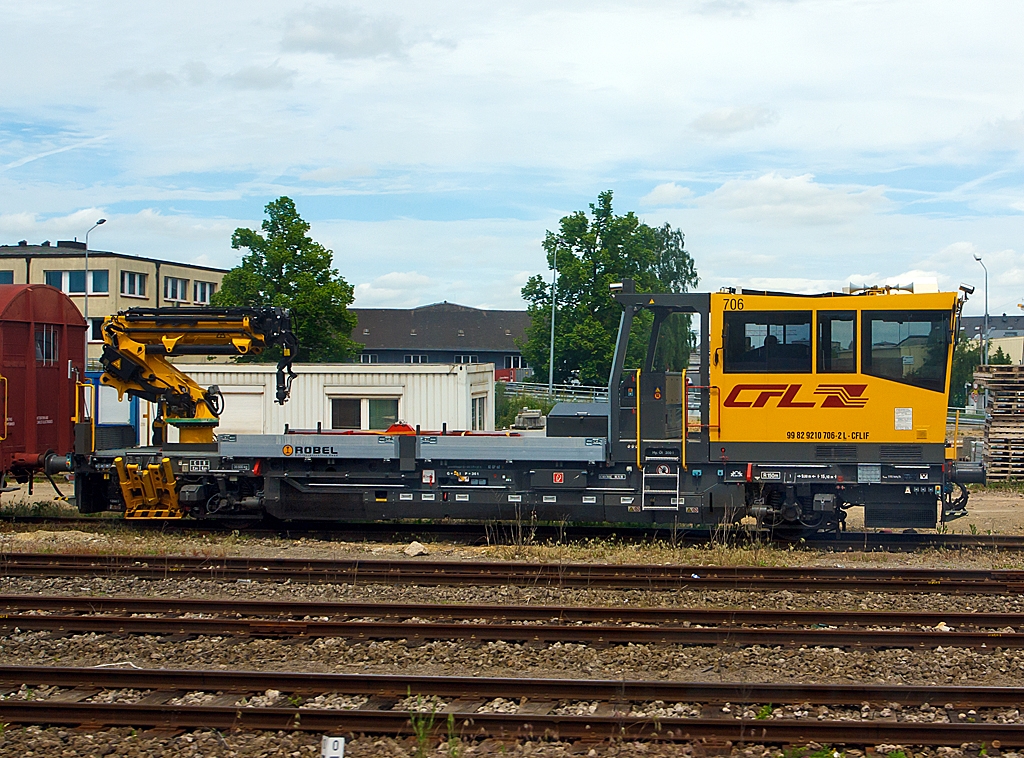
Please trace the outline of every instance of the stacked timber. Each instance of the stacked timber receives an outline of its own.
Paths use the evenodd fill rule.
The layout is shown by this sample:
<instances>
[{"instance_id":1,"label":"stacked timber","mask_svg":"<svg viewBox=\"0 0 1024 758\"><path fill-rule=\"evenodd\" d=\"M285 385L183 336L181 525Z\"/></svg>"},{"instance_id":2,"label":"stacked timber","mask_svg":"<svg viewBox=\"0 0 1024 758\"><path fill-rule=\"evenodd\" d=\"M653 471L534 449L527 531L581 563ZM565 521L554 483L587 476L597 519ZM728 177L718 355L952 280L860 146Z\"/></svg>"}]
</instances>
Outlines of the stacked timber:
<instances>
[{"instance_id":1,"label":"stacked timber","mask_svg":"<svg viewBox=\"0 0 1024 758\"><path fill-rule=\"evenodd\" d=\"M1024 366L1002 365L985 365L978 368L974 375L974 381L979 387L988 389L988 407L985 426L985 460L988 481L1024 480Z\"/></svg>"}]
</instances>

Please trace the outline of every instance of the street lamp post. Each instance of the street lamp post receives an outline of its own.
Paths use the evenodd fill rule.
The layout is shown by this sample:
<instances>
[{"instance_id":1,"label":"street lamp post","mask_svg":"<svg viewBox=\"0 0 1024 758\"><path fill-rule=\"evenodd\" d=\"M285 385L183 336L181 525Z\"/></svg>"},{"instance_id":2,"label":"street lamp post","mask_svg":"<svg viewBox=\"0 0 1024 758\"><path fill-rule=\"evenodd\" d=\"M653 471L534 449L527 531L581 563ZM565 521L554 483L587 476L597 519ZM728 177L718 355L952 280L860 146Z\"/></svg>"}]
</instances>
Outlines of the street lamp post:
<instances>
[{"instance_id":1,"label":"street lamp post","mask_svg":"<svg viewBox=\"0 0 1024 758\"><path fill-rule=\"evenodd\" d=\"M974 256L975 260L981 264L984 270L985 280L985 287L984 322L982 338L982 363L988 365L988 345L989 323L988 288L988 271L980 255L976 254Z\"/></svg>"},{"instance_id":2,"label":"street lamp post","mask_svg":"<svg viewBox=\"0 0 1024 758\"><path fill-rule=\"evenodd\" d=\"M89 234L99 226L106 223L106 218L101 218L86 232L85 239L85 251L84 260L85 266L84 303L83 313L86 324L86 336L84 361L86 371L88 364L88 349L91 333L91 323L89 319L89 251L88 244Z\"/></svg>"},{"instance_id":3,"label":"street lamp post","mask_svg":"<svg viewBox=\"0 0 1024 758\"><path fill-rule=\"evenodd\" d=\"M557 264L557 248L554 249L553 256L552 295L551 318L551 329L549 359L549 374L548 387L549 397L553 395L553 374L554 352L555 322L556 286Z\"/></svg>"}]
</instances>

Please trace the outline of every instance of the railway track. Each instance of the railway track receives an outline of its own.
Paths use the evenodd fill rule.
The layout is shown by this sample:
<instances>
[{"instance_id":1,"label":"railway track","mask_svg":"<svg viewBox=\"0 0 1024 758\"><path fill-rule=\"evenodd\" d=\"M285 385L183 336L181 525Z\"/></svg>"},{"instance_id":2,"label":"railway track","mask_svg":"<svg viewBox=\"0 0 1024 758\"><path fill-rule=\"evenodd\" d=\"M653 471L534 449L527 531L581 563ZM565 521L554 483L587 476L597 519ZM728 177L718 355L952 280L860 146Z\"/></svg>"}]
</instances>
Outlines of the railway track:
<instances>
[{"instance_id":1,"label":"railway track","mask_svg":"<svg viewBox=\"0 0 1024 758\"><path fill-rule=\"evenodd\" d=\"M412 734L415 720L438 733L446 729L449 713L455 734L465 737L524 737L657 739L662 741L729 740L740 742L787 743L959 745L965 742L1024 746L1024 726L1018 714L1024 695L1019 688L974 687L768 684L459 677L347 674L0 666L0 719L6 723L105 726L330 731L335 733ZM920 721L910 717L931 708L930 703L942 703L941 720ZM661 716L658 709L668 704L686 704L687 717ZM487 710L497 701L515 704L515 711L500 713ZM784 704L801 704L788 719L773 708ZM812 704L825 706L830 715L810 712ZM763 713L766 704L771 718L750 717L754 712ZM114 693L122 702L109 702Z\"/></svg>"},{"instance_id":2,"label":"railway track","mask_svg":"<svg viewBox=\"0 0 1024 758\"><path fill-rule=\"evenodd\" d=\"M167 556L136 556L84 554L6 553L0 556L0 572L8 576L131 576L146 579L182 579L195 577L216 580L290 581L315 583L503 586L511 585L660 590L757 590L917 592L952 594L1018 594L1024 591L1024 570L1005 570L826 567L733 567L627 564L428 561L424 560L350 560Z\"/></svg>"},{"instance_id":3,"label":"railway track","mask_svg":"<svg viewBox=\"0 0 1024 758\"><path fill-rule=\"evenodd\" d=\"M307 537L331 541L378 542L408 541L413 539L433 541L440 540L469 544L500 544L514 541L516 532L521 536L524 526L507 523L356 523L336 525L319 522L257 523L207 522L172 520L125 520L121 518L77 516L72 517L24 516L0 513L0 521L16 524L81 529L100 528L185 534L223 534L238 530L256 536ZM628 542L662 541L682 545L700 545L724 540L738 544L769 543L839 551L911 551L928 548L955 549L989 549L1013 551L1024 550L1024 535L990 535L884 532L845 532L800 538L783 535L772 536L740 527L723 535L722 530L679 529L622 525L558 525L538 524L525 528L537 543L613 539Z\"/></svg>"},{"instance_id":4,"label":"railway track","mask_svg":"<svg viewBox=\"0 0 1024 758\"><path fill-rule=\"evenodd\" d=\"M62 636L76 633L170 635L180 638L201 635L275 638L342 638L356 642L375 640L457 640L474 642L503 641L538 643L734 645L739 646L813 646L863 648L1024 648L1024 614L978 613L974 614L790 611L730 611L680 608L676 609L581 608L562 606L447 605L289 602L14 596L0 596L0 634L45 630Z\"/></svg>"}]
</instances>

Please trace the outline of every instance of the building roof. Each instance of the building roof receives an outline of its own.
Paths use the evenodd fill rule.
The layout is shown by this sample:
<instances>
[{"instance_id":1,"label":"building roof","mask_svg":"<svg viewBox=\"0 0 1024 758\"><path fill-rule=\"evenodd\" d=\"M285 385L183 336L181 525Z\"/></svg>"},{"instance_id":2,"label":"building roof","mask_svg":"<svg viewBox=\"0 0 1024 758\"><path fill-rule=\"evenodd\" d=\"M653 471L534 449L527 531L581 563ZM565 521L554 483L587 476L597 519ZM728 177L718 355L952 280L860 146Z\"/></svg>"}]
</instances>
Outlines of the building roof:
<instances>
[{"instance_id":1,"label":"building roof","mask_svg":"<svg viewBox=\"0 0 1024 758\"><path fill-rule=\"evenodd\" d=\"M383 349L450 350L485 350L519 352L514 340L523 340L530 320L527 311L499 310L485 310L443 302L411 309L361 308L349 309L358 317L358 324L352 335L353 340L365 344L365 350Z\"/></svg>"},{"instance_id":2,"label":"building roof","mask_svg":"<svg viewBox=\"0 0 1024 758\"><path fill-rule=\"evenodd\" d=\"M1006 336L1015 336L1024 335L1024 315L989 314L989 338L996 338ZM980 337L984 329L984 316L963 316L961 320L961 329L967 338Z\"/></svg>"},{"instance_id":3,"label":"building roof","mask_svg":"<svg viewBox=\"0 0 1024 758\"><path fill-rule=\"evenodd\" d=\"M9 258L81 257L85 255L85 244L77 241L60 241L55 245L46 244L36 245L21 244L15 245L0 245L0 259ZM226 269L217 268L182 262L114 252L89 249L89 258L100 258L109 257L186 267L223 274L228 273Z\"/></svg>"}]
</instances>

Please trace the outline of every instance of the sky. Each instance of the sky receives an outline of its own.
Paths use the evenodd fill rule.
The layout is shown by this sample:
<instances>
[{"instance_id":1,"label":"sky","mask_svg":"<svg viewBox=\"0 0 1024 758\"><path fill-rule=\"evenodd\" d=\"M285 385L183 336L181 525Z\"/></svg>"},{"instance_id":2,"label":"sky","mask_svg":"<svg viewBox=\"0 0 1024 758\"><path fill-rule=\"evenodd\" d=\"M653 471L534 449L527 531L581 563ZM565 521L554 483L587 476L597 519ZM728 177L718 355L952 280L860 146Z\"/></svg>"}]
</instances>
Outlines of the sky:
<instances>
[{"instance_id":1,"label":"sky","mask_svg":"<svg viewBox=\"0 0 1024 758\"><path fill-rule=\"evenodd\" d=\"M1018 0L728 0L508 2L193 2L0 2L0 243L81 238L97 218L109 220L90 235L90 247L228 268L240 261L229 240L236 227L259 228L265 204L282 195L292 196L316 239L334 250L336 268L355 287L356 307L409 307L444 300L480 307L523 308L520 289L530 275L547 271L541 241L563 215L588 207L604 189L614 190L614 209L682 228L704 291L729 286L808 292L835 290L846 285L937 281L942 289L976 286L966 313L983 312L984 272L975 255L988 266L990 312L1018 313L1024 294L1024 61L1020 39L1024 7Z\"/></svg>"}]
</instances>

